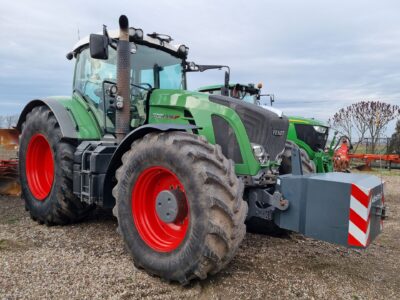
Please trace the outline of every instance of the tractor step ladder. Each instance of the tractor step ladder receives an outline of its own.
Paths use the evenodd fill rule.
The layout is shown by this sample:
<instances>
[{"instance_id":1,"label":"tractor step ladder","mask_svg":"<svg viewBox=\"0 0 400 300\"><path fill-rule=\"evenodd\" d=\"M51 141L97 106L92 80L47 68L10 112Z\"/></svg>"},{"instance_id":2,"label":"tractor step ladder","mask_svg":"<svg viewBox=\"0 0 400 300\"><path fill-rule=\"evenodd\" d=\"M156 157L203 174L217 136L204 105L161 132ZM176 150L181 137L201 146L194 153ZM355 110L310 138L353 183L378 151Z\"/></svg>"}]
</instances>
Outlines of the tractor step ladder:
<instances>
[{"instance_id":1,"label":"tractor step ladder","mask_svg":"<svg viewBox=\"0 0 400 300\"><path fill-rule=\"evenodd\" d=\"M83 141L78 147L74 155L74 174L73 191L75 195L79 197L81 201L90 204L101 204L103 200L103 187L105 175L108 169L111 158L117 147L116 142L106 141Z\"/></svg>"},{"instance_id":2,"label":"tractor step ladder","mask_svg":"<svg viewBox=\"0 0 400 300\"><path fill-rule=\"evenodd\" d=\"M82 155L81 166L81 171L80 169L81 175L80 177L81 181L81 191L80 193L81 197L81 201L89 204L93 204L94 201L91 198L92 193L91 189L92 185L92 175L90 163L90 158L95 149L94 145L90 145L84 151Z\"/></svg>"}]
</instances>

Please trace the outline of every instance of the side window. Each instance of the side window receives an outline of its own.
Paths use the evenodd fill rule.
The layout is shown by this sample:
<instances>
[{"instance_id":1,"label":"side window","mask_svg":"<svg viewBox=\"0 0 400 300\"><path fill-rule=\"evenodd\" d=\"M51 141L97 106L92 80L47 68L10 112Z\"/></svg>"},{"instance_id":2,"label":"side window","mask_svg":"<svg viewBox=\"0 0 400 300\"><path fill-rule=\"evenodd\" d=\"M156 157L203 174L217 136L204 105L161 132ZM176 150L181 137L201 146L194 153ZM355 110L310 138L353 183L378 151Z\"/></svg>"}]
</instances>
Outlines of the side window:
<instances>
[{"instance_id":1,"label":"side window","mask_svg":"<svg viewBox=\"0 0 400 300\"><path fill-rule=\"evenodd\" d=\"M182 71L182 66L179 64L174 64L176 65L165 66L159 75L160 77L160 88L165 89L174 89L181 88L181 85L179 88L177 82L177 78L180 78Z\"/></svg>"},{"instance_id":2,"label":"side window","mask_svg":"<svg viewBox=\"0 0 400 300\"><path fill-rule=\"evenodd\" d=\"M103 101L103 92L102 85L104 80L116 81L116 68L115 61L116 57L111 50L109 60L104 61L90 58L89 49L84 49L78 56L78 60L77 62L74 83L74 89L78 90L82 94L97 107L102 108L99 104Z\"/></svg>"},{"instance_id":3,"label":"side window","mask_svg":"<svg viewBox=\"0 0 400 300\"><path fill-rule=\"evenodd\" d=\"M140 71L140 82L137 83L140 84L148 84L153 87L154 87L154 73L153 69L145 69Z\"/></svg>"}]
</instances>

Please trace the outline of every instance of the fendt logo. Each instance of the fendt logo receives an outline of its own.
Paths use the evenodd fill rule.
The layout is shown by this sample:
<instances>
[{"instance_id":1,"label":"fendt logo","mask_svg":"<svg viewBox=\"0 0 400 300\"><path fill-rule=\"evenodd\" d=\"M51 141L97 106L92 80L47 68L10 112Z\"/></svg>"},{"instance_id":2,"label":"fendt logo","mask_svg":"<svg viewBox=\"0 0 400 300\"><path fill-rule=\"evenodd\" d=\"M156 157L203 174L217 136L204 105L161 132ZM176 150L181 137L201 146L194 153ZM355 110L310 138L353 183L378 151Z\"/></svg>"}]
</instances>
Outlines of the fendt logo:
<instances>
[{"instance_id":1,"label":"fendt logo","mask_svg":"<svg viewBox=\"0 0 400 300\"><path fill-rule=\"evenodd\" d=\"M285 132L284 130L273 129L272 132L273 135L276 136L283 136Z\"/></svg>"}]
</instances>

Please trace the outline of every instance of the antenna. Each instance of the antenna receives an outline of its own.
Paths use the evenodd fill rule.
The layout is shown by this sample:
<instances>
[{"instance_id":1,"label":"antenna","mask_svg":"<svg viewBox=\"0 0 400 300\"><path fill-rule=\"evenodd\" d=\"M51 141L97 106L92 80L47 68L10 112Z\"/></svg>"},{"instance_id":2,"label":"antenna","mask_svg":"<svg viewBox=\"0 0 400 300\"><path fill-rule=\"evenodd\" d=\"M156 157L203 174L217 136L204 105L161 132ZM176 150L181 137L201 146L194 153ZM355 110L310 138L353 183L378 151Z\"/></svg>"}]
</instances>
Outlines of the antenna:
<instances>
[{"instance_id":1,"label":"antenna","mask_svg":"<svg viewBox=\"0 0 400 300\"><path fill-rule=\"evenodd\" d=\"M78 41L82 38L80 38L80 33L79 26L77 26L77 29Z\"/></svg>"}]
</instances>

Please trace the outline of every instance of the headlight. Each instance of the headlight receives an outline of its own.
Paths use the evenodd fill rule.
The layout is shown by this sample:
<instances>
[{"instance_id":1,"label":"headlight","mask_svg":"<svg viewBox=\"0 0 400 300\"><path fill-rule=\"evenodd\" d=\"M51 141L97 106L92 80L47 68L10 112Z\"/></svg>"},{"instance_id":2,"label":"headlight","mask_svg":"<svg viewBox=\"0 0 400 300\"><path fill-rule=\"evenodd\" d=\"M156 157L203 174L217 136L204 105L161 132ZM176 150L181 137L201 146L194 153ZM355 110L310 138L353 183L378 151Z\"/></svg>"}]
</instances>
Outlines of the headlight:
<instances>
[{"instance_id":1,"label":"headlight","mask_svg":"<svg viewBox=\"0 0 400 300\"><path fill-rule=\"evenodd\" d=\"M321 126L313 126L314 130L318 132L318 133L325 134L327 130L327 127Z\"/></svg>"},{"instance_id":2,"label":"headlight","mask_svg":"<svg viewBox=\"0 0 400 300\"><path fill-rule=\"evenodd\" d=\"M268 158L268 156L263 146L258 144L252 143L251 144L253 152L253 153L255 157L261 164L265 164L267 162Z\"/></svg>"}]
</instances>

